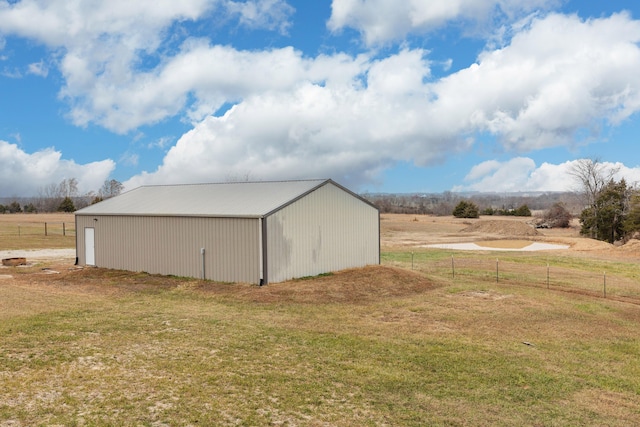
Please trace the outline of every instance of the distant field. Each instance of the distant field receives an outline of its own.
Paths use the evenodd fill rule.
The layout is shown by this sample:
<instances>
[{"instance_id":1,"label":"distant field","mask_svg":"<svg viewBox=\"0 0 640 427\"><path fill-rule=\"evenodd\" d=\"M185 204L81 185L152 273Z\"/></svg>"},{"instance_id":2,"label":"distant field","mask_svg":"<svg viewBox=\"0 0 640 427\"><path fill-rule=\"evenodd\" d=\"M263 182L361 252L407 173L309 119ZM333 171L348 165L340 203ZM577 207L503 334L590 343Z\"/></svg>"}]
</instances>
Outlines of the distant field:
<instances>
[{"instance_id":1,"label":"distant field","mask_svg":"<svg viewBox=\"0 0 640 427\"><path fill-rule=\"evenodd\" d=\"M0 250L59 248L70 248L75 247L75 222L73 214L54 213L56 214L0 214Z\"/></svg>"},{"instance_id":2,"label":"distant field","mask_svg":"<svg viewBox=\"0 0 640 427\"><path fill-rule=\"evenodd\" d=\"M576 243L571 250L551 254L510 252L500 256L501 281L495 279L496 254L425 249L409 245L465 238L464 224L422 217L383 218L383 265L261 287L252 285L219 283L92 268L78 269L70 262L0 270L0 425L239 425L362 426L596 425L619 426L640 425L640 343L638 339L640 270L633 251L607 247L614 255L607 259L598 243ZM591 292L584 284L605 270L626 289L605 299L597 282ZM556 281L547 289L545 278L548 263L555 267ZM461 268L451 275L451 258ZM577 237L565 235L551 238L568 241Z\"/></svg>"}]
</instances>

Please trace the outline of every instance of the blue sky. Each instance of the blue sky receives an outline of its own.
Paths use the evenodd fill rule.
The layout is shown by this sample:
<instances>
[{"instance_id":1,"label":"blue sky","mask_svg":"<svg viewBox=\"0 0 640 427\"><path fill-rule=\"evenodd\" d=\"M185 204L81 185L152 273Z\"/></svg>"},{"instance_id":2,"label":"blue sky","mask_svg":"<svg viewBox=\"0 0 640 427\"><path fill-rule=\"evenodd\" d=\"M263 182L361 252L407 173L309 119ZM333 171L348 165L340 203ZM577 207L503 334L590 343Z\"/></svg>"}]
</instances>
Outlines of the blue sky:
<instances>
[{"instance_id":1,"label":"blue sky","mask_svg":"<svg viewBox=\"0 0 640 427\"><path fill-rule=\"evenodd\" d=\"M502 0L317 0L103 0L0 0L0 197L38 195L48 185L76 177L82 194L98 190L105 179L118 179L128 190L144 184L331 178L359 192L526 191L557 191L576 188L567 172L579 158L598 158L632 183L640 182L640 151L636 146L640 129L640 5L636 1Z\"/></svg>"}]
</instances>

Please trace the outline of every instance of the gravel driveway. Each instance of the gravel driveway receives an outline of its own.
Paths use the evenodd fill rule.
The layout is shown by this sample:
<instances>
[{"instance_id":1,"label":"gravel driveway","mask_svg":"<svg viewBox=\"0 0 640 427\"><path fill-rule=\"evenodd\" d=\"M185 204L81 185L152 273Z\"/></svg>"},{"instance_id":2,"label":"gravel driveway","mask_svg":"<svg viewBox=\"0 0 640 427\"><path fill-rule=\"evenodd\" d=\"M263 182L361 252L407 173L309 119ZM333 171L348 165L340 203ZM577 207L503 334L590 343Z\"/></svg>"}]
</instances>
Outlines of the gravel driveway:
<instances>
[{"instance_id":1,"label":"gravel driveway","mask_svg":"<svg viewBox=\"0 0 640 427\"><path fill-rule=\"evenodd\" d=\"M70 249L49 249L27 250L12 250L0 251L0 259L20 257L26 258L28 262L32 260L57 259L74 259L76 256L76 251L74 247Z\"/></svg>"}]
</instances>

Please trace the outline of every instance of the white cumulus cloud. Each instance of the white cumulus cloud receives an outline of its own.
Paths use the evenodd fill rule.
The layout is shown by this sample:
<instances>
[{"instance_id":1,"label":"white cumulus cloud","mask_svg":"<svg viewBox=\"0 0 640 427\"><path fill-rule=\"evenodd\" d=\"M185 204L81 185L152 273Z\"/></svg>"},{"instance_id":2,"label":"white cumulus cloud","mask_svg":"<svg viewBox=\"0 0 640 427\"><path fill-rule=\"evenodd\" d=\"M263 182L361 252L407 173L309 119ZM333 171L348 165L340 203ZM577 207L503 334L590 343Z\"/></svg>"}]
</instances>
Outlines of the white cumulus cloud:
<instances>
[{"instance_id":1,"label":"white cumulus cloud","mask_svg":"<svg viewBox=\"0 0 640 427\"><path fill-rule=\"evenodd\" d=\"M623 14L585 22L574 16L553 15L534 19L503 48L483 51L476 64L438 80L432 79L427 50L405 49L381 59L368 56L305 58L291 49L263 52L241 52L226 48L199 45L166 66L160 76L183 75L190 68L183 63L224 55L228 67L235 71L222 82L211 59L211 73L206 77L185 77L183 81L198 82L198 98L214 109L224 100L234 99L238 105L223 117L206 116L170 150L159 169L134 178L135 182L169 182L177 176L196 181L218 179L227 175L250 172L261 179L334 176L354 185L375 181L380 171L399 161L410 161L418 165L429 165L451 154L469 149L478 133L492 133L506 150L516 154L553 146L572 146L577 143L576 134L586 130L588 135L597 136L599 123L614 124L638 111L640 91L640 51L640 23ZM250 63L263 65L255 79L248 79ZM519 157L513 162L526 171L533 168ZM136 99L145 99L131 89Z\"/></svg>"},{"instance_id":2,"label":"white cumulus cloud","mask_svg":"<svg viewBox=\"0 0 640 427\"><path fill-rule=\"evenodd\" d=\"M177 114L184 106L184 99L189 91L199 89L188 85L181 85L174 81L163 83L178 84L178 95L170 86L159 88L160 93L168 88L169 96L162 98L162 94L141 93L144 97L140 100L129 97L120 102L114 102L110 93L124 94L135 84L157 83L163 65L147 74L139 68L144 56L165 64L171 61L171 57L165 58L164 51L174 51L173 40L167 34L168 27L205 19L225 21L237 16L241 25L253 28L266 28L285 32L293 9L284 0L254 0L242 1L220 0L118 0L81 2L62 0L23 0L14 4L0 0L0 36L4 34L30 38L55 50L65 83L60 92L60 97L68 102L70 109L69 116L74 124L81 126L96 122L115 132L123 133L143 124L154 123L168 116ZM151 106L159 99L164 102L158 107ZM122 117L130 114L132 118L126 121ZM192 66L200 65L196 61Z\"/></svg>"},{"instance_id":3,"label":"white cumulus cloud","mask_svg":"<svg viewBox=\"0 0 640 427\"><path fill-rule=\"evenodd\" d=\"M533 191L580 191L580 185L571 174L581 160L577 159L559 164L543 163L538 166L533 159L525 157L518 157L502 162L493 160L484 162L474 166L465 178L465 184L455 187L452 191L481 191L504 192ZM630 167L618 162L602 162L602 170L605 175L610 171L617 171L613 177L617 180L625 179L629 185L637 185L640 181L640 166Z\"/></svg>"},{"instance_id":4,"label":"white cumulus cloud","mask_svg":"<svg viewBox=\"0 0 640 427\"><path fill-rule=\"evenodd\" d=\"M107 160L85 164L78 164L71 160L62 159L62 154L53 148L49 148L32 153L27 153L14 144L0 140L0 196L8 197L15 196L33 196L38 195L39 190L51 184L57 184L66 179L76 178L78 182L78 189L80 193L85 193L99 189L115 168L115 162Z\"/></svg>"},{"instance_id":5,"label":"white cumulus cloud","mask_svg":"<svg viewBox=\"0 0 640 427\"><path fill-rule=\"evenodd\" d=\"M492 28L495 20L502 16L508 22L536 10L545 9L557 4L559 0L531 0L527 1L515 0L409 0L402 1L391 0L332 0L332 13L327 25L330 30L337 31L348 27L359 31L368 46L400 40L410 34L424 34L452 22L472 23L476 26L483 27L486 22Z\"/></svg>"},{"instance_id":6,"label":"white cumulus cloud","mask_svg":"<svg viewBox=\"0 0 640 427\"><path fill-rule=\"evenodd\" d=\"M598 135L600 127L619 124L640 110L640 22L623 13L586 21L576 16L542 13L519 20L532 11L555 5L555 0L446 0L400 2L389 0L333 0L330 29L356 28L370 45L401 39L409 34L422 34L452 22L480 22L496 18L501 26L518 19L501 37L492 37L475 63L441 78L433 77L429 50L404 46L389 53L366 51L357 56L340 52L309 56L292 47L245 50L179 31L175 40L168 36L169 29L192 23L202 24L220 14L223 20L236 19L240 25L286 32L293 9L283 0L182 0L163 0L71 2L64 0L23 0L14 4L0 0L0 34L26 37L51 47L53 60L33 63L32 72L45 72L44 64L58 67L64 80L59 97L68 104L71 121L78 126L97 124L117 133L126 133L176 116L194 126L171 147L159 168L131 178L131 183L217 180L249 173L259 179L333 176L352 186L375 182L383 170L401 161L427 166L472 147L478 134L493 136L514 157L547 147L582 145ZM471 175L489 179L505 166L489 163L476 167ZM535 174L538 168L524 157L517 157L506 166ZM217 114L234 105L223 117Z\"/></svg>"},{"instance_id":7,"label":"white cumulus cloud","mask_svg":"<svg viewBox=\"0 0 640 427\"><path fill-rule=\"evenodd\" d=\"M542 19L536 18L524 29L513 37L510 44L499 49L484 51L479 57L477 63L441 79L431 86L436 99L429 108L449 122L456 132L488 132L496 136L507 150L522 152L555 146L576 144L576 132L585 131L590 137L597 136L599 127L605 124L616 124L640 110L640 74L636 72L640 67L640 23L623 13L600 19L584 21L574 16L552 15Z\"/></svg>"},{"instance_id":8,"label":"white cumulus cloud","mask_svg":"<svg viewBox=\"0 0 640 427\"><path fill-rule=\"evenodd\" d=\"M229 1L226 6L229 12L233 15L238 15L240 24L250 28L259 29L276 30L283 34L287 33L288 29L291 25L290 17L294 13L295 9L283 0L250 0L245 2L233 1Z\"/></svg>"},{"instance_id":9,"label":"white cumulus cloud","mask_svg":"<svg viewBox=\"0 0 640 427\"><path fill-rule=\"evenodd\" d=\"M41 62L33 63L29 64L28 69L28 73L31 74L42 77L47 77L49 71L48 66L43 62L45 61L39 61Z\"/></svg>"}]
</instances>

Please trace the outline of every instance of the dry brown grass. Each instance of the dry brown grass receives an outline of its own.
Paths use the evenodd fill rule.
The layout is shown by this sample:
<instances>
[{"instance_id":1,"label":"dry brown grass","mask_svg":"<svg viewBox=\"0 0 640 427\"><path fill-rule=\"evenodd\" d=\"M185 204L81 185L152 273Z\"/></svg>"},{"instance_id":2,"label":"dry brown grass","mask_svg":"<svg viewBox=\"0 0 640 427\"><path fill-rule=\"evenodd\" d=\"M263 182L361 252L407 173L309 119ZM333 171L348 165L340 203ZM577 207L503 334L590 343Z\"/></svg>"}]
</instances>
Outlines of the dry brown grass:
<instances>
[{"instance_id":1,"label":"dry brown grass","mask_svg":"<svg viewBox=\"0 0 640 427\"><path fill-rule=\"evenodd\" d=\"M571 249L550 255L514 252L500 257L505 276L498 282L477 272L495 266L495 254L455 253L457 263L470 262L467 275L461 270L454 280L446 270L451 261L449 252L417 248L426 243L490 239L489 233L463 233L469 223L442 217L382 216L384 264L260 287L73 266L71 260L0 269L0 425L272 425L329 426L372 425L598 425L621 426L640 425L640 345L637 340L640 306L585 291L572 289L606 267L611 271L611 280L624 280L624 292L638 294L639 273L632 245L625 249L580 242L575 229L544 231L540 241L574 242ZM545 273L548 260L563 279L549 289L537 275ZM411 271L409 254L416 251L416 270Z\"/></svg>"},{"instance_id":2,"label":"dry brown grass","mask_svg":"<svg viewBox=\"0 0 640 427\"><path fill-rule=\"evenodd\" d=\"M75 247L75 224L74 215L69 213L48 213L44 214L0 214L0 250L33 249L60 248L70 248Z\"/></svg>"},{"instance_id":3,"label":"dry brown grass","mask_svg":"<svg viewBox=\"0 0 640 427\"><path fill-rule=\"evenodd\" d=\"M541 233L531 225L526 223L523 221L513 221L497 220L479 220L461 230L463 233L485 233L491 235L498 235L514 237L537 236L541 235Z\"/></svg>"},{"instance_id":4,"label":"dry brown grass","mask_svg":"<svg viewBox=\"0 0 640 427\"><path fill-rule=\"evenodd\" d=\"M72 213L44 213L34 214L17 213L15 214L0 214L0 224L16 224L25 223L23 224L35 223L42 224L46 222L53 223L60 223L64 222L70 225L75 223L74 214Z\"/></svg>"}]
</instances>

